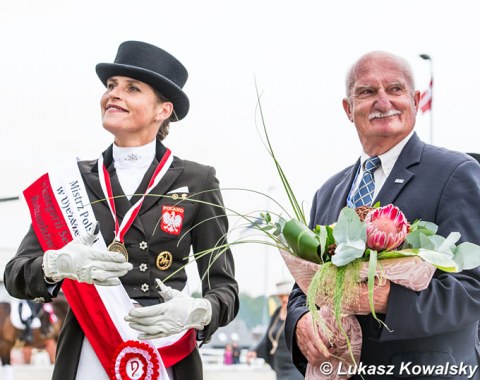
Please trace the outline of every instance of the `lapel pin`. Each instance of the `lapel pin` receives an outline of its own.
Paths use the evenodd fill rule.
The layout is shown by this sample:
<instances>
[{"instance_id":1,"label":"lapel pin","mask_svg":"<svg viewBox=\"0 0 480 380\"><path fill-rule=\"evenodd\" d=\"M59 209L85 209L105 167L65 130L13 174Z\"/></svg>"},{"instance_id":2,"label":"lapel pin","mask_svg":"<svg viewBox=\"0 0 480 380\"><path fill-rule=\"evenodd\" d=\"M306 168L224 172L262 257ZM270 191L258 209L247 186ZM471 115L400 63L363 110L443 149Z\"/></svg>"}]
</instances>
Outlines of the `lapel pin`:
<instances>
[{"instance_id":1,"label":"lapel pin","mask_svg":"<svg viewBox=\"0 0 480 380\"><path fill-rule=\"evenodd\" d=\"M400 178L396 178L394 182L400 184L402 184L404 181L404 179Z\"/></svg>"}]
</instances>

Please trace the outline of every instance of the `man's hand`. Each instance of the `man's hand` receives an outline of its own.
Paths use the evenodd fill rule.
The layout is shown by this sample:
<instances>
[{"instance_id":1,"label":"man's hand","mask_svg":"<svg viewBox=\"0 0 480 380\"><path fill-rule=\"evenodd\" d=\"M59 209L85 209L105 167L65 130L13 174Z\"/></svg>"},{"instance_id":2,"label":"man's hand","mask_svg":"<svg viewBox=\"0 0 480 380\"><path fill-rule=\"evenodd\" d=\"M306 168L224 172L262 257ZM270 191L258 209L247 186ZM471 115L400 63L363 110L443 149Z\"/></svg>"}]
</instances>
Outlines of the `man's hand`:
<instances>
[{"instance_id":1,"label":"man's hand","mask_svg":"<svg viewBox=\"0 0 480 380\"><path fill-rule=\"evenodd\" d=\"M390 280L383 280L379 281L375 279L373 294L374 307L375 313L381 313L385 314L387 312L388 302L390 290ZM368 283L361 283L359 286L359 296L357 301L347 306L345 311L350 314L361 315L367 315L371 313L371 310L368 295Z\"/></svg>"},{"instance_id":2,"label":"man's hand","mask_svg":"<svg viewBox=\"0 0 480 380\"><path fill-rule=\"evenodd\" d=\"M118 285L122 282L118 278L124 275L133 268L132 264L127 262L123 255L111 252L96 249L92 247L99 231L98 221L95 226L92 228L93 232L89 232L76 238L59 250L49 250L45 252L43 259L43 268L45 277L57 282L67 278L91 284L110 286Z\"/></svg>"},{"instance_id":3,"label":"man's hand","mask_svg":"<svg viewBox=\"0 0 480 380\"><path fill-rule=\"evenodd\" d=\"M161 304L151 306L135 308L131 310L125 319L129 323L130 327L141 332L137 338L145 340L166 337L191 328L201 330L210 323L212 311L210 301L203 298L196 298L190 297L181 292L163 284L162 280L156 279L157 283L160 289L159 293L165 302Z\"/></svg>"},{"instance_id":4,"label":"man's hand","mask_svg":"<svg viewBox=\"0 0 480 380\"><path fill-rule=\"evenodd\" d=\"M371 314L371 310L368 295L368 283L364 282L358 284L358 296L349 302L345 302L342 306L342 314L365 315ZM374 309L376 313L381 313L385 314L387 311L390 288L390 281L385 279L379 281L376 277L374 284L373 296L374 304ZM331 295L323 294L319 293L317 297L317 304L327 306L331 309L334 309L333 300Z\"/></svg>"},{"instance_id":5,"label":"man's hand","mask_svg":"<svg viewBox=\"0 0 480 380\"><path fill-rule=\"evenodd\" d=\"M308 362L314 366L318 366L325 361L329 360L332 354L327 347L329 346L328 340L322 336L321 331L319 335L314 329L311 314L309 311L299 319L296 326L296 341L300 350L306 358Z\"/></svg>"}]
</instances>

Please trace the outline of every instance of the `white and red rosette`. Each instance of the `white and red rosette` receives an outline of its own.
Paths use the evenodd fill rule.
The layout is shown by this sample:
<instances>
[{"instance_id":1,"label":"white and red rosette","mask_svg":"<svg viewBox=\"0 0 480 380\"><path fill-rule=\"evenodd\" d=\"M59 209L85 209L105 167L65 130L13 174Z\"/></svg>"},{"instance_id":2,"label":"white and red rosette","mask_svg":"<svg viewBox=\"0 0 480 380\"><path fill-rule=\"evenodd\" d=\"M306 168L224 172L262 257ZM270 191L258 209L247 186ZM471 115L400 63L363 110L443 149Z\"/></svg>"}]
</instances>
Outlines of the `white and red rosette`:
<instances>
[{"instance_id":1,"label":"white and red rosette","mask_svg":"<svg viewBox=\"0 0 480 380\"><path fill-rule=\"evenodd\" d=\"M160 369L158 354L154 347L146 343L132 340L129 340L119 345L113 357L111 366L110 375L110 380L155 380L159 379Z\"/></svg>"}]
</instances>

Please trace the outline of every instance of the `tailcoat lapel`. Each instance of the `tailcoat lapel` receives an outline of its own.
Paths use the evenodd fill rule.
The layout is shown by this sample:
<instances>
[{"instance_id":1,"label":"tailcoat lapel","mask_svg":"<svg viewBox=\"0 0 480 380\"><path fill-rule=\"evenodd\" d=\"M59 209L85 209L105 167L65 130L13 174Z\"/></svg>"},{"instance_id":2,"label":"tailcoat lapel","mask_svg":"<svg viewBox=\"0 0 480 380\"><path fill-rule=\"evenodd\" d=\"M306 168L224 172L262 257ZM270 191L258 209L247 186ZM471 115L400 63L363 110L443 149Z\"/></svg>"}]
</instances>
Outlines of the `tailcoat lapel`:
<instances>
[{"instance_id":1,"label":"tailcoat lapel","mask_svg":"<svg viewBox=\"0 0 480 380\"><path fill-rule=\"evenodd\" d=\"M163 177L145 198L140 211L139 215L143 214L160 201L167 193L180 175L183 173L184 168L181 160L174 157L172 164ZM161 142L157 140L156 152L156 156L143 179L136 192L136 196L132 197L131 201L134 203L146 192L149 182L158 164L166 152L166 148Z\"/></svg>"},{"instance_id":2,"label":"tailcoat lapel","mask_svg":"<svg viewBox=\"0 0 480 380\"><path fill-rule=\"evenodd\" d=\"M184 169L180 164L180 160L174 158L172 165L167 171L164 176L160 181L145 198L142 206L139 215L143 214L160 201L165 196L176 180L180 176ZM159 162L155 159L152 163L137 192L139 194L144 194L148 186L148 182L155 169ZM137 195L136 197L132 198L132 202L135 202L141 196Z\"/></svg>"}]
</instances>

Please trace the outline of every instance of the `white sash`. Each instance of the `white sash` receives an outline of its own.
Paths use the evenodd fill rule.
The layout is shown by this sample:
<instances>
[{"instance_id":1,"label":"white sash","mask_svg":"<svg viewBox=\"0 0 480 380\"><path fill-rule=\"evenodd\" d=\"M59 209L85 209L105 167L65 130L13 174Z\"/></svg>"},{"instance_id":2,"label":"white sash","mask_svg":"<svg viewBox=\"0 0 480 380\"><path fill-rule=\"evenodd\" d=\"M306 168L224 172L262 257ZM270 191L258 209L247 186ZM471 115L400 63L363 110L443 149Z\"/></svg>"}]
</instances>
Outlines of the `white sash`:
<instances>
[{"instance_id":1,"label":"white sash","mask_svg":"<svg viewBox=\"0 0 480 380\"><path fill-rule=\"evenodd\" d=\"M103 328L96 323L96 315L101 314L101 322L104 318L112 328L105 331L115 330L112 335L120 336L122 343L112 359L116 358L117 366L128 374L126 378L136 379L139 374L138 365L125 359L130 353L145 350L154 363L158 363L159 379L166 380L170 378L156 348L175 353L168 359L177 356L177 352L187 352L186 345L193 349L195 342L193 331L185 331L166 338L144 341L145 345L129 342L137 340L138 331L131 329L124 318L134 306L123 286L102 286L90 285L66 279L62 285L77 319L87 320L86 340L84 339L76 380L104 379L115 378L106 373L106 363L110 358L110 354L106 355L101 348L113 342L99 342L94 328ZM76 237L89 231L96 220L76 161L72 161L68 166L53 171L43 176L24 192L32 215L32 224L39 240L44 241L43 248L49 248L54 239L49 240L57 225L66 224L72 236L64 239L65 230L62 234L62 240L64 244ZM103 237L100 232L94 246L98 249L107 250ZM47 191L51 190L65 222L53 211L56 207ZM87 296L79 301L78 294L93 294L94 297ZM101 353L96 353L93 347L100 347ZM80 308L72 307L75 302ZM97 355L103 355L103 362ZM37 200L43 197L43 203ZM37 216L44 213L44 218Z\"/></svg>"}]
</instances>

